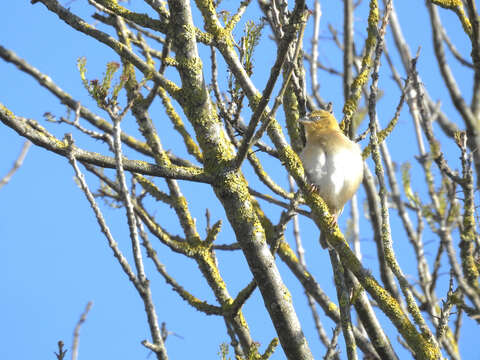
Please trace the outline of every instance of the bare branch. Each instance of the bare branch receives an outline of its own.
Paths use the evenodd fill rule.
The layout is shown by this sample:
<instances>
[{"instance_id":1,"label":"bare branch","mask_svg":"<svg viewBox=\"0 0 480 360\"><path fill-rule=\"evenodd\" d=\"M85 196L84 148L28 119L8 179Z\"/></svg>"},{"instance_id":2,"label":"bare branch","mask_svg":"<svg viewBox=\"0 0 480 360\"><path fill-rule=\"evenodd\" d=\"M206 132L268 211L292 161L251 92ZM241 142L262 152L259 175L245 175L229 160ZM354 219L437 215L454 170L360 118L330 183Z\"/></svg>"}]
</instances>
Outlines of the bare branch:
<instances>
[{"instance_id":1,"label":"bare branch","mask_svg":"<svg viewBox=\"0 0 480 360\"><path fill-rule=\"evenodd\" d=\"M115 168L116 164L113 158L96 153L84 150L73 145L69 148L65 142L56 138L34 120L16 116L4 106L0 102L0 121L14 130L20 135L30 140L35 144L65 157L67 157L71 154L80 161L107 168ZM125 170L138 173L169 178L185 179L201 182L210 182L211 178L198 168L189 168L172 165L168 167L155 165L139 160L124 160L124 166Z\"/></svg>"},{"instance_id":2,"label":"bare branch","mask_svg":"<svg viewBox=\"0 0 480 360\"><path fill-rule=\"evenodd\" d=\"M31 145L31 141L25 141L22 147L21 151L14 164L10 171L1 179L0 180L0 188L1 188L8 183L16 171L21 167L26 156Z\"/></svg>"},{"instance_id":3,"label":"bare branch","mask_svg":"<svg viewBox=\"0 0 480 360\"><path fill-rule=\"evenodd\" d=\"M80 335L79 333L81 327L86 320L88 314L94 302L90 301L87 304L85 309L75 327L74 332L73 342L71 352L72 354L71 359L73 360L77 360L78 356L79 339Z\"/></svg>"}]
</instances>

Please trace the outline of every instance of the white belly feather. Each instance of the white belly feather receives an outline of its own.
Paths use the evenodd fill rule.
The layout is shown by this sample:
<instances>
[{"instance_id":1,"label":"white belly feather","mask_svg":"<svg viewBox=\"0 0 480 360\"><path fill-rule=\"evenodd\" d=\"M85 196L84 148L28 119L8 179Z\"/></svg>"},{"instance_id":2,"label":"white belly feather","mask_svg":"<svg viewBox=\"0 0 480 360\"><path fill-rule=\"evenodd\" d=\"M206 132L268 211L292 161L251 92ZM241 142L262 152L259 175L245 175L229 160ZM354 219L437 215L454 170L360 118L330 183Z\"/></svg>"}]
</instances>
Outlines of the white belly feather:
<instances>
[{"instance_id":1,"label":"white belly feather","mask_svg":"<svg viewBox=\"0 0 480 360\"><path fill-rule=\"evenodd\" d=\"M340 211L348 200L350 196L350 190L353 186L355 191L361 179L356 181L363 172L363 164L359 147L351 148L345 148L339 147L333 152L326 153L321 146L309 146L307 145L301 155L302 162L306 171L308 179L311 183L317 186L320 195L326 202L332 212ZM360 161L352 161L352 156L356 160L360 159Z\"/></svg>"}]
</instances>

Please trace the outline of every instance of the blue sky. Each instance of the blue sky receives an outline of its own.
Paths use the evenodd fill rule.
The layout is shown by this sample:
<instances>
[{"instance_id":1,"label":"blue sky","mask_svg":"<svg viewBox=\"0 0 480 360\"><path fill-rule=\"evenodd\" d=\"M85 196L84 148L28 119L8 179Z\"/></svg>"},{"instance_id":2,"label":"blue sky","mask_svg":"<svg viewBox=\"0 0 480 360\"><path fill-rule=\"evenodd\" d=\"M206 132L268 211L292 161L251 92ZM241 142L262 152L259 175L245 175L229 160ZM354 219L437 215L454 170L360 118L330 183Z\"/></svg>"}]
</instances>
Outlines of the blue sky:
<instances>
[{"instance_id":1,"label":"blue sky","mask_svg":"<svg viewBox=\"0 0 480 360\"><path fill-rule=\"evenodd\" d=\"M32 146L23 166L0 192L0 272L4 275L0 283L0 359L53 359L57 341L62 340L70 347L74 327L88 301L93 301L93 307L81 331L80 359L116 358L121 359L146 359L150 353L139 343L149 337L142 303L112 255L83 194L73 180L73 171L67 160L43 149ZM84 104L96 109L83 88L75 65L78 57L87 56L88 77L101 77L107 61L118 60L112 51L68 27L41 4L31 5L29 0L0 1L0 43L52 78L58 85ZM200 314L181 301L148 264L159 317L176 336L169 337L166 344L171 359L191 358L216 359L220 344L228 341L222 319ZM64 106L31 78L2 60L0 66L0 101L16 114L35 119L60 138L70 128L44 122L43 115L47 111L58 116L66 114ZM422 46L419 71L433 98L442 101L442 109L454 120L458 119L440 78L432 52L428 16L424 4L409 0L396 3L399 17L413 53ZM183 193L195 200L189 203L200 230L204 228L205 207L212 209L212 220L224 219L220 243L232 243L233 235L210 189L205 185L181 183ZM200 298L215 302L193 262L159 247L159 255L170 273ZM321 285L335 298L327 257L316 241L319 232L307 221L301 221L308 261L314 274L321 280L327 271L329 278ZM324 1L321 26L320 61L341 70L341 63L328 34L328 23L341 28L340 3ZM302 289L280 261L279 268L294 297L294 302L315 358L323 356L324 348L318 343ZM254 337L264 350L274 333L257 290L244 309ZM235 294L250 281L251 276L245 262L238 253L219 254L220 268L228 283L231 294ZM417 152L409 117L404 110L398 127L390 138L391 149L399 163L412 159ZM0 124L0 177L8 171L21 148L24 139ZM262 90L275 54L271 41L264 35L257 56L255 82ZM380 83L385 94L379 105L380 119L383 125L392 117L400 92L386 73ZM127 252L128 238L123 211L103 206L106 218L121 247ZM446 11L440 11L448 32L462 53L469 54L470 49L456 17ZM327 81L327 77L320 73L322 95L328 101L333 101L335 113L340 118L343 101L340 83ZM473 347L478 328L466 319L461 345L465 358L480 358L478 347ZM416 270L410 261L412 253L405 236L399 230L395 249L410 255L400 255L400 262L414 275ZM363 219L362 243L366 263L371 259L375 274L376 254ZM355 19L356 40L364 39L367 4L362 4ZM165 149L174 149L180 156L187 156L178 136L166 136L162 139ZM153 212L175 232L181 232L168 209L160 207ZM471 77L468 71L454 67L465 95L470 98ZM63 1L76 14L87 16L92 12L86 1ZM102 144L82 138L82 145L93 151L106 151ZM458 158L455 148L445 140L445 150L450 159ZM124 127L137 134L133 119L127 117ZM278 164L259 155L269 169L279 169ZM286 184L284 170L278 170L274 176L282 184ZM305 34L305 49L310 50L311 26ZM282 350L278 349L273 359L283 359ZM259 11L253 10L247 16L258 19ZM166 120L158 105L154 114ZM93 189L97 184L94 178L86 177ZM344 228L348 210L339 222ZM279 210L271 209L274 219L278 219ZM398 59L390 42L390 49L397 64ZM325 319L327 331L334 326ZM138 6L139 1L131 0L131 6ZM238 38L242 35L239 28L234 35ZM136 11L148 11L147 6ZM209 54L204 47L200 52Z\"/></svg>"}]
</instances>

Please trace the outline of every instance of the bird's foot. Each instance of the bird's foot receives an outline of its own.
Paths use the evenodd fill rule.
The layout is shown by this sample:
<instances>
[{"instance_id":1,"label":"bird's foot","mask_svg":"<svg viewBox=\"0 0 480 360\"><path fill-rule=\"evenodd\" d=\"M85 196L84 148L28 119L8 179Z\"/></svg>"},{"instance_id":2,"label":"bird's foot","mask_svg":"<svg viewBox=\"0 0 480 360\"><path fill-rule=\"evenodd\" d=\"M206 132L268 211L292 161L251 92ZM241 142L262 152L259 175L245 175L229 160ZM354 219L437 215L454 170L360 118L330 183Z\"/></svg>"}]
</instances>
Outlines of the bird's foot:
<instances>
[{"instance_id":1,"label":"bird's foot","mask_svg":"<svg viewBox=\"0 0 480 360\"><path fill-rule=\"evenodd\" d=\"M312 183L308 183L309 191L313 193L318 193L319 191L319 187L316 185Z\"/></svg>"},{"instance_id":2,"label":"bird's foot","mask_svg":"<svg viewBox=\"0 0 480 360\"><path fill-rule=\"evenodd\" d=\"M331 218L328 225L329 227L330 228L331 228L337 225L338 223L338 216L334 214L331 217Z\"/></svg>"}]
</instances>

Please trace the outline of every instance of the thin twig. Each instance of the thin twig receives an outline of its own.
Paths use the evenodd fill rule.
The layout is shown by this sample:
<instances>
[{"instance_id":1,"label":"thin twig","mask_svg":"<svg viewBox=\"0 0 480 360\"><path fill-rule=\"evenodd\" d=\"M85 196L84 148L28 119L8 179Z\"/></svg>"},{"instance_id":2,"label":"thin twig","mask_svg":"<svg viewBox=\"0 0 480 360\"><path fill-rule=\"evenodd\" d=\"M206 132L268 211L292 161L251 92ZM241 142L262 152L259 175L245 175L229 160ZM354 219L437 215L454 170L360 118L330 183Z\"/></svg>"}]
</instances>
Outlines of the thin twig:
<instances>
[{"instance_id":1,"label":"thin twig","mask_svg":"<svg viewBox=\"0 0 480 360\"><path fill-rule=\"evenodd\" d=\"M339 323L334 329L332 338L330 342L330 346L329 346L325 355L323 358L325 360L329 360L334 358L334 356L338 356L338 350L336 349L338 340L338 337L341 331L341 327Z\"/></svg>"},{"instance_id":2,"label":"thin twig","mask_svg":"<svg viewBox=\"0 0 480 360\"><path fill-rule=\"evenodd\" d=\"M83 324L86 320L88 314L94 302L90 301L87 304L85 309L75 327L74 332L73 342L71 351L72 355L71 359L73 360L77 360L78 356L79 339L79 335L80 329Z\"/></svg>"},{"instance_id":3,"label":"thin twig","mask_svg":"<svg viewBox=\"0 0 480 360\"><path fill-rule=\"evenodd\" d=\"M1 188L8 183L14 174L22 165L26 156L31 145L31 142L27 140L23 143L22 149L19 155L11 169L1 180L0 178L0 188Z\"/></svg>"},{"instance_id":4,"label":"thin twig","mask_svg":"<svg viewBox=\"0 0 480 360\"><path fill-rule=\"evenodd\" d=\"M271 73L264 90L262 94L262 97L258 103L252 116L243 141L238 151L237 156L234 162L236 168L240 167L248 152L252 144L255 143L255 140L260 138L263 132L261 128L255 135L255 130L257 125L262 119L266 108L270 99L271 93L273 92L274 86L286 60L290 44L294 39L293 33L291 36L285 36L279 45L277 58L275 63L272 68ZM302 22L296 46L296 57L294 57L293 62L297 58L301 47L301 43L306 23L306 18ZM286 89L291 75L293 72L294 67L292 66L289 71L289 75L284 78L283 86L276 99L276 101L283 98L283 93ZM274 110L272 109L264 122L266 130L270 122L269 119L275 114ZM278 101L277 108L280 104L280 101ZM291 20L293 21L294 17L292 15Z\"/></svg>"},{"instance_id":5,"label":"thin twig","mask_svg":"<svg viewBox=\"0 0 480 360\"><path fill-rule=\"evenodd\" d=\"M56 356L57 360L64 360L65 358L65 356L68 350L63 348L64 346L64 345L63 341L59 340L57 344L58 348L58 352L54 352L55 356Z\"/></svg>"}]
</instances>

